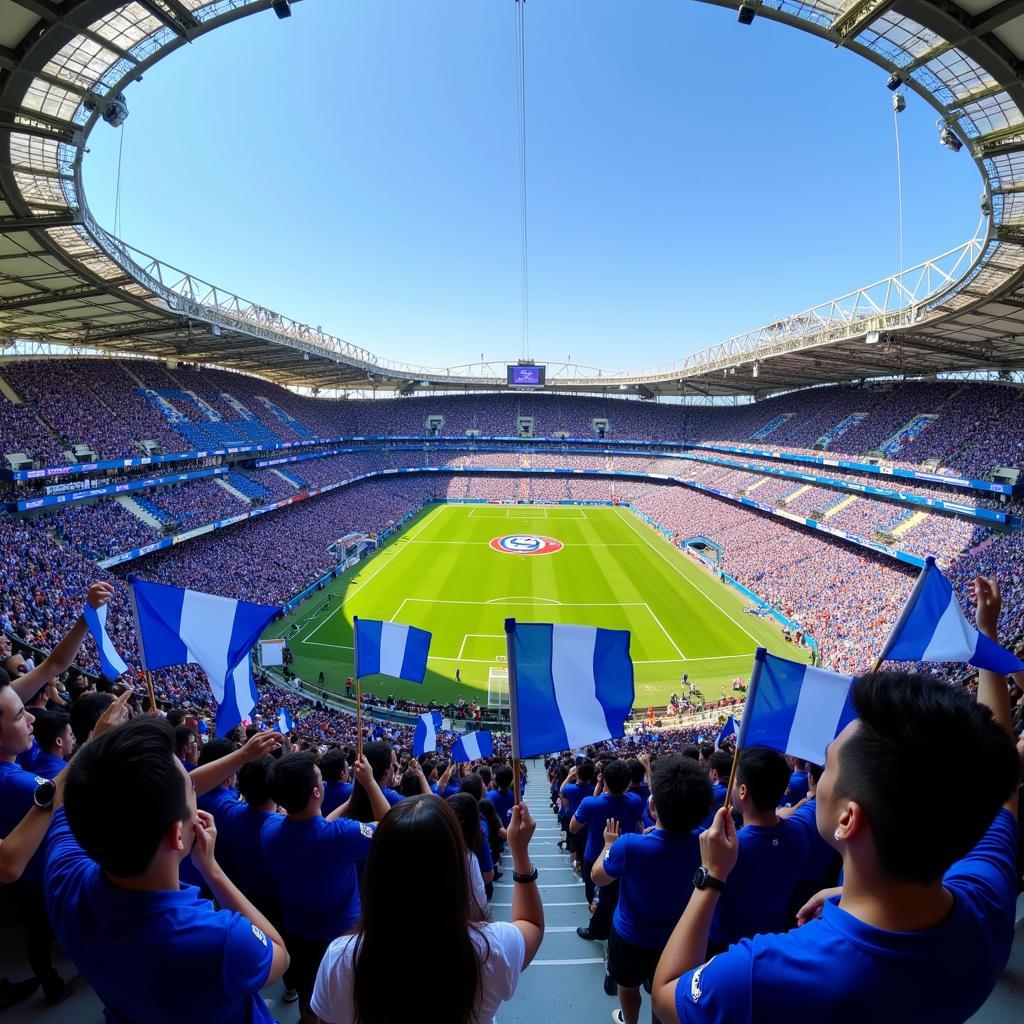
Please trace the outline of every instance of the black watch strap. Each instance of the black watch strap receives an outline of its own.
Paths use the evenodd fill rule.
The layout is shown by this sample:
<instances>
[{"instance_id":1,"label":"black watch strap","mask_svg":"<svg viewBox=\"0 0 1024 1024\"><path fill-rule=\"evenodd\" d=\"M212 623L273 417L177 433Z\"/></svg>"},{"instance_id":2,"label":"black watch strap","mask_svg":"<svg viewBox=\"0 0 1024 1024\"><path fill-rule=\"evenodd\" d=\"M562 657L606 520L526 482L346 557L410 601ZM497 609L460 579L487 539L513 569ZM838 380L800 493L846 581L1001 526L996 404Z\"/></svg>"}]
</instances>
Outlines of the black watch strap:
<instances>
[{"instance_id":1,"label":"black watch strap","mask_svg":"<svg viewBox=\"0 0 1024 1024\"><path fill-rule=\"evenodd\" d=\"M536 881L538 877L538 870L535 866L530 874L520 874L513 871L512 876L513 882L523 884L532 883Z\"/></svg>"},{"instance_id":2,"label":"black watch strap","mask_svg":"<svg viewBox=\"0 0 1024 1024\"><path fill-rule=\"evenodd\" d=\"M701 890L710 889L719 892L725 891L725 882L712 876L706 867L702 865L696 871L693 882L695 889Z\"/></svg>"}]
</instances>

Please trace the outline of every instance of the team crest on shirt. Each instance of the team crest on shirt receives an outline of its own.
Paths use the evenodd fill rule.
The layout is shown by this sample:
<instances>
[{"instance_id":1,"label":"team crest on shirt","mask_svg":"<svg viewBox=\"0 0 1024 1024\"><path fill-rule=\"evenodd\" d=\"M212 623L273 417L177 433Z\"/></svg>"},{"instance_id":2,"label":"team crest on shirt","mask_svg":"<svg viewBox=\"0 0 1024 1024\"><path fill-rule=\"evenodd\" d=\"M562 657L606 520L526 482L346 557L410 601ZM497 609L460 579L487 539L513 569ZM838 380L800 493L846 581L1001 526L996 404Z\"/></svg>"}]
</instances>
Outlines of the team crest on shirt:
<instances>
[{"instance_id":1,"label":"team crest on shirt","mask_svg":"<svg viewBox=\"0 0 1024 1024\"><path fill-rule=\"evenodd\" d=\"M702 995L701 982L703 973L706 969L713 961L716 957L713 957L694 971L691 977L690 988L690 995L692 1002L698 1003Z\"/></svg>"},{"instance_id":2,"label":"team crest on shirt","mask_svg":"<svg viewBox=\"0 0 1024 1024\"><path fill-rule=\"evenodd\" d=\"M254 924L252 924L251 927L253 933L256 938L261 941L264 946L268 945L267 944L267 940L265 934Z\"/></svg>"},{"instance_id":3,"label":"team crest on shirt","mask_svg":"<svg viewBox=\"0 0 1024 1024\"><path fill-rule=\"evenodd\" d=\"M489 545L495 550L505 553L523 555L545 555L555 553L563 548L563 543L553 538L539 535L515 534L492 539Z\"/></svg>"}]
</instances>

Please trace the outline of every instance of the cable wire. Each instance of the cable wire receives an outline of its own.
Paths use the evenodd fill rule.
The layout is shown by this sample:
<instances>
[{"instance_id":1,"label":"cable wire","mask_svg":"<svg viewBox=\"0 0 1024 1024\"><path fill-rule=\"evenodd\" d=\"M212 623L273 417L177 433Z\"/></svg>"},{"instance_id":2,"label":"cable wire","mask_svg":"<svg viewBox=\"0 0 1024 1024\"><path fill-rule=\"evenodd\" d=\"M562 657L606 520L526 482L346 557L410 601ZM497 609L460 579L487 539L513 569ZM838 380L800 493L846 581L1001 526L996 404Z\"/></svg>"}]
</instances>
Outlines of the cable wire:
<instances>
[{"instance_id":1,"label":"cable wire","mask_svg":"<svg viewBox=\"0 0 1024 1024\"><path fill-rule=\"evenodd\" d=\"M521 344L523 358L528 360L530 353L529 324L529 275L527 158L525 35L525 0L513 0L516 43L516 84L519 190L521 227L520 235L521 251Z\"/></svg>"}]
</instances>

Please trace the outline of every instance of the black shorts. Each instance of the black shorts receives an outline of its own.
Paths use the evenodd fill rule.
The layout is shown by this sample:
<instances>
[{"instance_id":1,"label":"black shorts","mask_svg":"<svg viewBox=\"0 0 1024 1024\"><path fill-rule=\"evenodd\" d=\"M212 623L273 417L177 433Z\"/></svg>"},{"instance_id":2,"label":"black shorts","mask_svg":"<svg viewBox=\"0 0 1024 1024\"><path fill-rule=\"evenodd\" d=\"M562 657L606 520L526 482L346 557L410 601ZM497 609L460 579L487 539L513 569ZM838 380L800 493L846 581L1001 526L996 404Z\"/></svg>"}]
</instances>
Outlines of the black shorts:
<instances>
[{"instance_id":1,"label":"black shorts","mask_svg":"<svg viewBox=\"0 0 1024 1024\"><path fill-rule=\"evenodd\" d=\"M616 931L613 924L608 942L607 972L617 985L630 989L636 989L642 986L650 994L653 976L663 949L637 946L622 938Z\"/></svg>"},{"instance_id":2,"label":"black shorts","mask_svg":"<svg viewBox=\"0 0 1024 1024\"><path fill-rule=\"evenodd\" d=\"M289 980L301 996L308 1001L312 994L320 965L330 941L310 939L287 932L285 937L287 950L290 956Z\"/></svg>"}]
</instances>

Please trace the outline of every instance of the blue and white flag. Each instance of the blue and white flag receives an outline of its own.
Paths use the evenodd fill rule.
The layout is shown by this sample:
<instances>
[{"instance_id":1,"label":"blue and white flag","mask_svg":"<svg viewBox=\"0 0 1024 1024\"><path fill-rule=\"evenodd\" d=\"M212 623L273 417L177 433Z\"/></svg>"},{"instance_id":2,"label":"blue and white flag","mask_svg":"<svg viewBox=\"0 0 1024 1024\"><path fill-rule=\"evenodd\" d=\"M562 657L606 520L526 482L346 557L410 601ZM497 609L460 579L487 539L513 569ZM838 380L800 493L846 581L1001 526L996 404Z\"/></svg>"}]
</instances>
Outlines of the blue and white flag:
<instances>
[{"instance_id":1,"label":"blue and white flag","mask_svg":"<svg viewBox=\"0 0 1024 1024\"><path fill-rule=\"evenodd\" d=\"M977 667L1003 674L1024 670L1024 664L1011 653L978 631L966 618L953 592L951 585L935 564L934 556L929 556L901 614L882 650L880 660L939 662L965 662Z\"/></svg>"},{"instance_id":2,"label":"blue and white flag","mask_svg":"<svg viewBox=\"0 0 1024 1024\"><path fill-rule=\"evenodd\" d=\"M753 746L763 746L819 765L823 764L826 748L848 723L858 717L849 696L853 677L827 671L777 657L759 648L755 655L755 663L737 739L737 750Z\"/></svg>"},{"instance_id":3,"label":"blue and white flag","mask_svg":"<svg viewBox=\"0 0 1024 1024\"><path fill-rule=\"evenodd\" d=\"M451 749L451 761L459 763L474 761L492 756L494 751L493 741L491 733L487 731L477 731L464 734L456 740Z\"/></svg>"},{"instance_id":4,"label":"blue and white flag","mask_svg":"<svg viewBox=\"0 0 1024 1024\"><path fill-rule=\"evenodd\" d=\"M355 673L357 678L375 674L382 674L421 684L425 677L431 634L424 630L390 621L361 619L357 617L354 621Z\"/></svg>"},{"instance_id":5,"label":"blue and white flag","mask_svg":"<svg viewBox=\"0 0 1024 1024\"><path fill-rule=\"evenodd\" d=\"M720 731L714 743L715 750L719 750L725 739L736 734L736 724L734 716L730 715Z\"/></svg>"},{"instance_id":6,"label":"blue and white flag","mask_svg":"<svg viewBox=\"0 0 1024 1024\"><path fill-rule=\"evenodd\" d=\"M436 751L437 743L437 732L441 725L442 715L438 711L425 712L420 716L415 727L413 749L413 756L418 759L425 753Z\"/></svg>"},{"instance_id":7,"label":"blue and white flag","mask_svg":"<svg viewBox=\"0 0 1024 1024\"><path fill-rule=\"evenodd\" d=\"M554 624L517 624L513 618L506 620L509 658L509 692L514 756L522 758L561 751L623 736L635 696L633 665L629 654L630 632L585 626Z\"/></svg>"},{"instance_id":8,"label":"blue and white flag","mask_svg":"<svg viewBox=\"0 0 1024 1024\"><path fill-rule=\"evenodd\" d=\"M206 672L217 706L216 735L222 736L241 723L254 709L257 699L249 653L263 630L280 612L281 608L258 605L190 590L145 581L129 575L130 588L143 668L149 670L184 664L198 664Z\"/></svg>"},{"instance_id":9,"label":"blue and white flag","mask_svg":"<svg viewBox=\"0 0 1024 1024\"><path fill-rule=\"evenodd\" d=\"M98 650L102 672L109 680L115 680L130 667L121 657L106 631L108 607L105 603L96 609L86 603L83 609L83 616Z\"/></svg>"},{"instance_id":10,"label":"blue and white flag","mask_svg":"<svg viewBox=\"0 0 1024 1024\"><path fill-rule=\"evenodd\" d=\"M287 708L281 707L278 712L277 721L278 732L286 736L292 732L294 728L294 722Z\"/></svg>"}]
</instances>

